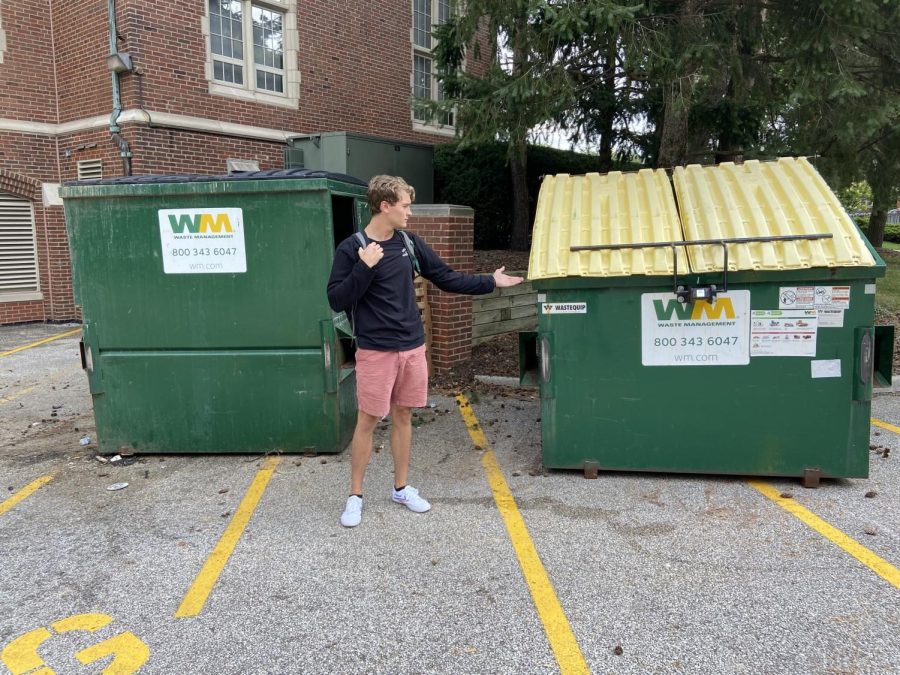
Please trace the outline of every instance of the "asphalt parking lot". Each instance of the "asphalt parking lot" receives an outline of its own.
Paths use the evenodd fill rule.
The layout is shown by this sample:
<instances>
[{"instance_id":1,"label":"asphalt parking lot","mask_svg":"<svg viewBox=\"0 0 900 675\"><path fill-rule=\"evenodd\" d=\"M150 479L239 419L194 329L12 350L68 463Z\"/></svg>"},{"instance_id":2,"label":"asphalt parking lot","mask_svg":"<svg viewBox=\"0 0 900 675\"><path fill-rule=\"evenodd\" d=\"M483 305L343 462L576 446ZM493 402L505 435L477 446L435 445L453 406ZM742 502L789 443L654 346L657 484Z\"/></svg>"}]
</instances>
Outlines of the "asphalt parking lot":
<instances>
[{"instance_id":1,"label":"asphalt parking lot","mask_svg":"<svg viewBox=\"0 0 900 675\"><path fill-rule=\"evenodd\" d=\"M114 463L98 461L90 398L78 354L78 325L0 326L0 664L12 673L652 673L899 673L900 660L900 394L874 396L869 479L825 480L819 490L802 489L798 480L602 472L597 480L541 467L538 401L486 393L436 397L417 415L410 479L434 505L428 514L414 514L390 501L391 466L387 429L379 430L366 484L363 523L351 531L338 525L349 477L349 456L147 456Z\"/></svg>"}]
</instances>

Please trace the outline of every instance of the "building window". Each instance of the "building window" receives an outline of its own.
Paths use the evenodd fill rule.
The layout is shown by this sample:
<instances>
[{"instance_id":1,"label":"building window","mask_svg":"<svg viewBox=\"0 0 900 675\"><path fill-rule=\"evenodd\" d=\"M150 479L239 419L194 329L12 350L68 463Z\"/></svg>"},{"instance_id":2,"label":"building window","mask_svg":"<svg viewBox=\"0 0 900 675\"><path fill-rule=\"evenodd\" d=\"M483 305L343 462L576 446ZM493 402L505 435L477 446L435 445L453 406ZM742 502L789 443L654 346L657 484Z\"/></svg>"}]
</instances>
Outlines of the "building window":
<instances>
[{"instance_id":1,"label":"building window","mask_svg":"<svg viewBox=\"0 0 900 675\"><path fill-rule=\"evenodd\" d=\"M413 98L423 100L440 101L444 99L442 88L437 79L433 53L435 42L432 32L434 26L445 23L450 18L450 0L413 0L412 27L413 62L412 82ZM413 106L413 121L415 125L425 125L432 127L445 128L452 133L455 122L453 111L434 114L420 107Z\"/></svg>"},{"instance_id":2,"label":"building window","mask_svg":"<svg viewBox=\"0 0 900 675\"><path fill-rule=\"evenodd\" d=\"M34 215L32 205L30 201L5 193L0 193L0 301L40 299L35 233Z\"/></svg>"},{"instance_id":3,"label":"building window","mask_svg":"<svg viewBox=\"0 0 900 675\"><path fill-rule=\"evenodd\" d=\"M208 15L203 27L208 39L208 76L211 93L296 108L299 98L299 73L297 66L296 0L207 0Z\"/></svg>"}]
</instances>

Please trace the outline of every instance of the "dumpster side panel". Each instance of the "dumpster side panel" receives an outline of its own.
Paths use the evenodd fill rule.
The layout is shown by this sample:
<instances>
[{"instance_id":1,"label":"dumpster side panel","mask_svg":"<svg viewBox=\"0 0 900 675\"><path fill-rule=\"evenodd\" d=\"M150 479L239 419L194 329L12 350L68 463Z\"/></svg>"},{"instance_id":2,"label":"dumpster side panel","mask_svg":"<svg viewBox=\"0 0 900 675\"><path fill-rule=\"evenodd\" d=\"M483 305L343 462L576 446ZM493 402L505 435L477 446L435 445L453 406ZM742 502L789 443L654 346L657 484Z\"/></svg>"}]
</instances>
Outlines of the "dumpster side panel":
<instances>
[{"instance_id":1,"label":"dumpster side panel","mask_svg":"<svg viewBox=\"0 0 900 675\"><path fill-rule=\"evenodd\" d=\"M343 450L334 417L338 404L338 395L323 392L321 355L317 352L274 351L140 352L109 352L102 354L95 370L102 374L102 390L94 393L101 452L112 453L125 444L142 453L253 453L280 450L291 452L310 450L325 453Z\"/></svg>"}]
</instances>

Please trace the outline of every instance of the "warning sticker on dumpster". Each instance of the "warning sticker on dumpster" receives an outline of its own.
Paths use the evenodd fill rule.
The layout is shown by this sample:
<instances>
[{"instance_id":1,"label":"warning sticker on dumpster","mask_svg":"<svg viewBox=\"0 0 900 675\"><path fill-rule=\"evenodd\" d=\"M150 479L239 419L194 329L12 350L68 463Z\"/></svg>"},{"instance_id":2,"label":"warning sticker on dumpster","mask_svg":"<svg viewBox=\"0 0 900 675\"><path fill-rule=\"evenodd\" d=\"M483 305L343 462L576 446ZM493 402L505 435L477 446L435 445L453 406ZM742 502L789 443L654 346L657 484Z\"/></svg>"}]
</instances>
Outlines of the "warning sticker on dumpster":
<instances>
[{"instance_id":1,"label":"warning sticker on dumpster","mask_svg":"<svg viewBox=\"0 0 900 675\"><path fill-rule=\"evenodd\" d=\"M817 309L807 310L753 310L751 314L751 357L769 356L789 356L812 357L816 356L816 343L818 323Z\"/></svg>"},{"instance_id":2,"label":"warning sticker on dumpster","mask_svg":"<svg viewBox=\"0 0 900 675\"><path fill-rule=\"evenodd\" d=\"M850 286L800 286L798 287L780 287L779 292L779 309L847 309L850 305Z\"/></svg>"},{"instance_id":3,"label":"warning sticker on dumpster","mask_svg":"<svg viewBox=\"0 0 900 675\"><path fill-rule=\"evenodd\" d=\"M642 364L646 366L694 366L749 365L749 323L750 291L743 290L719 294L712 303L702 300L691 303L679 303L673 292L641 294L642 342Z\"/></svg>"},{"instance_id":4,"label":"warning sticker on dumpster","mask_svg":"<svg viewBox=\"0 0 900 675\"><path fill-rule=\"evenodd\" d=\"M158 213L164 273L172 274L246 273L246 259L242 213L241 208L209 208L205 209L160 209Z\"/></svg>"}]
</instances>

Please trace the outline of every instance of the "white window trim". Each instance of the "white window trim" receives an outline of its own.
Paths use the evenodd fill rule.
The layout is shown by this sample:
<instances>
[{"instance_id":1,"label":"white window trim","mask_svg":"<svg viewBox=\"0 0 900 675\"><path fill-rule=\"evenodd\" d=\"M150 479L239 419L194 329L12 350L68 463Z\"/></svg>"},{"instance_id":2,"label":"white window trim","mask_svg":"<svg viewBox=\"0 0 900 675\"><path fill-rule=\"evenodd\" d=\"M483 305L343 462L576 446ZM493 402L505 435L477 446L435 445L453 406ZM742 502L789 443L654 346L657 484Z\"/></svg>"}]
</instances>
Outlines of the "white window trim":
<instances>
[{"instance_id":1,"label":"white window trim","mask_svg":"<svg viewBox=\"0 0 900 675\"><path fill-rule=\"evenodd\" d=\"M414 119L412 125L413 130L436 135L443 135L451 138L456 136L456 127L452 126L435 123L425 123Z\"/></svg>"},{"instance_id":2,"label":"white window trim","mask_svg":"<svg viewBox=\"0 0 900 675\"><path fill-rule=\"evenodd\" d=\"M37 247L35 215L34 209L34 205L31 201L13 194L0 192L0 198L10 199L18 201L20 200L28 204L30 217L32 245L36 290L4 290L0 289L0 303L10 302L43 300L43 294L40 287L40 271Z\"/></svg>"},{"instance_id":3,"label":"white window trim","mask_svg":"<svg viewBox=\"0 0 900 675\"><path fill-rule=\"evenodd\" d=\"M245 77L245 85L232 85L214 80L214 71L208 2L204 1L204 13L201 19L201 28L204 38L206 54L205 73L211 95L294 109L299 108L299 90L301 78L297 63L299 44L299 32L297 28L297 0L241 0L245 5L250 4L284 12L284 94L266 92L255 89L255 75L250 68ZM244 27L245 54L250 54L250 60L243 63L246 71L248 63L252 66L252 39L248 42L246 38L248 34L252 36L252 19L246 19Z\"/></svg>"},{"instance_id":4,"label":"white window trim","mask_svg":"<svg viewBox=\"0 0 900 675\"><path fill-rule=\"evenodd\" d=\"M4 53L7 49L6 34L2 27L2 6L0 6L0 64L3 64L3 59Z\"/></svg>"},{"instance_id":5,"label":"white window trim","mask_svg":"<svg viewBox=\"0 0 900 675\"><path fill-rule=\"evenodd\" d=\"M410 0L411 11L410 34L411 55L410 90L415 96L415 57L419 56L431 59L432 65L432 100L436 100L438 84L434 67L435 63L433 53L437 39L432 37L432 48L425 48L415 44L415 0ZM410 117L413 130L431 134L453 137L456 135L456 126L443 124L436 121L430 122L425 122L416 119L414 110L410 110ZM432 21L437 14L437 0L430 0L432 7Z\"/></svg>"},{"instance_id":6,"label":"white window trim","mask_svg":"<svg viewBox=\"0 0 900 675\"><path fill-rule=\"evenodd\" d=\"M0 291L0 303L28 301L39 301L44 299L43 293L39 291L13 292L6 292Z\"/></svg>"}]
</instances>

